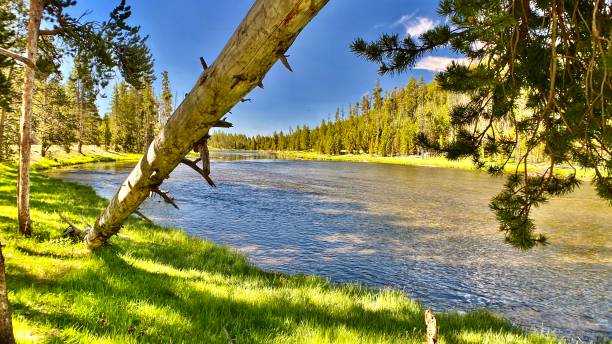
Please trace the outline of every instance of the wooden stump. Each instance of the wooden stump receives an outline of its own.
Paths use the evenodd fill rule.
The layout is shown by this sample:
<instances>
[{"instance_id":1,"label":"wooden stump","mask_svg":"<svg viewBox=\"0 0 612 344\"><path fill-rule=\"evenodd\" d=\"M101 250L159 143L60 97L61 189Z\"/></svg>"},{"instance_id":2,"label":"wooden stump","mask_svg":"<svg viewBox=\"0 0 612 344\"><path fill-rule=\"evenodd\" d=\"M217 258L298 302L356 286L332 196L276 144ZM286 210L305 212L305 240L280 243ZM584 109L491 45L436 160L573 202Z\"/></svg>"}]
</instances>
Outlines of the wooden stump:
<instances>
[{"instance_id":1,"label":"wooden stump","mask_svg":"<svg viewBox=\"0 0 612 344\"><path fill-rule=\"evenodd\" d=\"M437 337L437 333L438 331L437 326L437 322L434 313L430 310L429 309L425 311L425 321L427 328L427 332L426 336L427 336L426 344L435 344L438 342Z\"/></svg>"}]
</instances>

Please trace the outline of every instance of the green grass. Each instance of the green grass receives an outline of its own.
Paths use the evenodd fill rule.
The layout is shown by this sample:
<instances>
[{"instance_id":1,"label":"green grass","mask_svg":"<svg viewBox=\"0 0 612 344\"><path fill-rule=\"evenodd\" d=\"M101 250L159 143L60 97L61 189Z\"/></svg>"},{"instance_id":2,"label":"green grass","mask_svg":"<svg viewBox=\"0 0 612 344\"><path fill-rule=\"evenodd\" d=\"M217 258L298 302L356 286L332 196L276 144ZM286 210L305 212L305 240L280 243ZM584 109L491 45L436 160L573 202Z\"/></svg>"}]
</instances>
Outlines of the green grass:
<instances>
[{"instance_id":1,"label":"green grass","mask_svg":"<svg viewBox=\"0 0 612 344\"><path fill-rule=\"evenodd\" d=\"M136 153L128 153L108 151L96 146L83 146L83 154L79 154L75 149L68 153L58 149L53 150L49 152L47 157L40 157L34 145L33 150L33 160L32 169L37 171L64 166L70 166L82 164L101 162L126 161L137 161L141 158L142 154Z\"/></svg>"},{"instance_id":2,"label":"green grass","mask_svg":"<svg viewBox=\"0 0 612 344\"><path fill-rule=\"evenodd\" d=\"M356 154L334 155L323 154L314 152L296 151L279 151L274 153L280 158L285 159L324 160L334 161L353 162L384 163L388 164L407 165L433 167L452 168L468 170L477 170L471 159L449 160L441 156L424 157L412 156L384 157L366 154ZM593 169L577 169L577 177L584 180L591 179L594 175ZM546 170L548 166L547 164L539 164L533 163L528 165L528 171L533 172L542 172ZM574 171L568 167L558 167L555 172L562 175L568 175ZM516 164L510 161L505 168L506 172L515 172Z\"/></svg>"},{"instance_id":3,"label":"green grass","mask_svg":"<svg viewBox=\"0 0 612 344\"><path fill-rule=\"evenodd\" d=\"M377 291L354 285L337 285L315 276L294 276L265 272L249 264L245 257L227 248L188 236L179 230L159 227L134 218L128 220L120 234L99 250L90 253L81 243L73 243L59 237L66 226L60 221L59 212L80 224L80 214L92 223L106 203L91 188L48 178L38 172L32 173L31 202L35 237L26 240L17 234L15 196L16 170L0 164L0 238L5 247L10 301L12 305L15 330L18 342L67 343L229 343L228 336L239 343L423 343L425 332L422 307L398 291L389 290ZM440 343L556 343L557 339L538 333L526 333L513 327L506 321L484 310L461 315L453 313L439 314Z\"/></svg>"},{"instance_id":4,"label":"green grass","mask_svg":"<svg viewBox=\"0 0 612 344\"><path fill-rule=\"evenodd\" d=\"M109 151L93 145L86 145L82 148L83 154L78 153L75 146L71 147L70 152L66 152L62 147L56 146L52 146L47 153L45 157L41 156L41 145L33 145L31 151L31 169L35 171L40 171L52 168L67 166L71 166L90 163L103 162L126 161L137 161L141 158L142 154L136 153L126 153ZM15 161L9 164L16 166L17 156L15 156Z\"/></svg>"}]
</instances>

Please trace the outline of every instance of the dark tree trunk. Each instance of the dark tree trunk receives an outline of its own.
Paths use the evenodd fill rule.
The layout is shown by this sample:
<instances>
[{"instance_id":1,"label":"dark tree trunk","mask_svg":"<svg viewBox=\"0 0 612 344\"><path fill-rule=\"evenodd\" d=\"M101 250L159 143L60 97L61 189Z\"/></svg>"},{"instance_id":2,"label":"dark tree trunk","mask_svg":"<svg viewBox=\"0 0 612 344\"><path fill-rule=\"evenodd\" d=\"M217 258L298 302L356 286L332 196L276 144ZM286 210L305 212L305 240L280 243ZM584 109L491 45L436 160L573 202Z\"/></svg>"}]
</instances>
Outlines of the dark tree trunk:
<instances>
[{"instance_id":1,"label":"dark tree trunk","mask_svg":"<svg viewBox=\"0 0 612 344\"><path fill-rule=\"evenodd\" d=\"M14 344L15 342L12 326L12 322L10 309L10 305L8 299L8 294L6 282L5 268L5 264L4 257L2 253L2 246L0 243L0 344Z\"/></svg>"}]
</instances>

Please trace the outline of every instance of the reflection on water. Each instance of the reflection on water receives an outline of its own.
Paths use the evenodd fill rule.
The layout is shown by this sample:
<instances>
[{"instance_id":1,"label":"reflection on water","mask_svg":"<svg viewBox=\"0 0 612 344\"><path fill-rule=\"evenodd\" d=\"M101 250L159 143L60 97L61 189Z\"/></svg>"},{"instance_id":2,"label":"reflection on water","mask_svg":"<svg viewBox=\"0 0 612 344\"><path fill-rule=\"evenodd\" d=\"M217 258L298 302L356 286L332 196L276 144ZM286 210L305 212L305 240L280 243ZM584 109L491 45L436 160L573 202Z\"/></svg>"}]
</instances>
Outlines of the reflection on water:
<instances>
[{"instance_id":1,"label":"reflection on water","mask_svg":"<svg viewBox=\"0 0 612 344\"><path fill-rule=\"evenodd\" d=\"M504 180L473 171L378 164L274 160L270 157L246 152L214 152L211 174L219 188L209 188L199 176L181 165L164 184L164 189L170 190L181 209L177 210L154 199L149 199L141 209L159 224L184 228L189 233L233 247L247 255L257 265L265 269L290 273L320 274L338 282L355 281L373 286L398 288L436 310L467 310L485 307L499 312L525 328L551 331L574 338L612 337L612 210L598 198L586 182L579 191L561 199L554 199L536 212L537 227L549 236L551 245L523 253L504 244L493 215L488 208L488 201L501 187ZM93 186L100 195L110 199L131 168L127 165L103 164L59 172L55 176Z\"/></svg>"}]
</instances>

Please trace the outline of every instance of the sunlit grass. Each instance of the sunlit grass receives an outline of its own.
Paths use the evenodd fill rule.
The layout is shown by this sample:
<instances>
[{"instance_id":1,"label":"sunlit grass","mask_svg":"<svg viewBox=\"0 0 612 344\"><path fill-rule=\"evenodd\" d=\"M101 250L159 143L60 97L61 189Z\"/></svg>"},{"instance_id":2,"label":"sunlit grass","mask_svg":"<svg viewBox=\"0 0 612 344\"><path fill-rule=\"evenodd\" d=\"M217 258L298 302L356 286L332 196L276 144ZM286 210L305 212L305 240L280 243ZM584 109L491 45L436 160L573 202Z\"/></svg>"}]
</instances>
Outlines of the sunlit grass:
<instances>
[{"instance_id":1,"label":"sunlit grass","mask_svg":"<svg viewBox=\"0 0 612 344\"><path fill-rule=\"evenodd\" d=\"M451 168L469 170L477 170L471 159L449 160L442 156L431 156L427 157L415 156L405 156L385 157L366 154L354 154L334 155L324 154L308 151L280 151L275 153L279 158L288 159L321 160L351 162L359 162L380 163L402 165ZM576 174L579 179L588 180L592 179L594 175L594 170L590 169L577 169ZM543 172L548 168L548 164L537 164L533 163L528 165L528 172ZM573 173L573 169L566 167L557 167L556 173L562 175L568 175ZM514 172L517 166L515 162L509 162L505 167L505 171L508 173Z\"/></svg>"},{"instance_id":2,"label":"sunlit grass","mask_svg":"<svg viewBox=\"0 0 612 344\"><path fill-rule=\"evenodd\" d=\"M86 145L82 147L83 154L78 153L75 146L71 147L70 151L66 152L63 147L57 146L52 146L47 152L45 157L41 156L41 145L34 145L31 149L31 169L36 171L65 166L70 166L91 163L102 162L125 161L136 161L140 159L143 154L135 153L115 152L104 149L104 148L92 145ZM16 166L17 154L13 162L8 165Z\"/></svg>"},{"instance_id":3,"label":"sunlit grass","mask_svg":"<svg viewBox=\"0 0 612 344\"><path fill-rule=\"evenodd\" d=\"M19 342L72 343L229 343L288 343L422 343L425 335L423 310L418 303L396 290L377 291L356 285L335 285L322 278L311 276L294 276L265 272L251 265L245 257L225 247L191 237L178 230L151 225L134 218L127 221L119 236L113 238L109 245L91 253L81 244L59 238L66 225L59 220L59 212L80 224L80 214L92 223L106 203L91 188L48 178L38 173L32 175L32 214L35 236L30 239L21 238L17 233L15 200L15 168L0 165L0 237L4 245L8 269L9 300L12 304L15 332ZM486 311L463 314L439 314L440 343L556 343L555 338L536 333L526 333L513 327L506 321Z\"/></svg>"}]
</instances>

